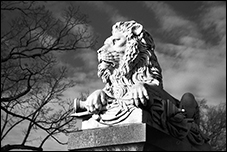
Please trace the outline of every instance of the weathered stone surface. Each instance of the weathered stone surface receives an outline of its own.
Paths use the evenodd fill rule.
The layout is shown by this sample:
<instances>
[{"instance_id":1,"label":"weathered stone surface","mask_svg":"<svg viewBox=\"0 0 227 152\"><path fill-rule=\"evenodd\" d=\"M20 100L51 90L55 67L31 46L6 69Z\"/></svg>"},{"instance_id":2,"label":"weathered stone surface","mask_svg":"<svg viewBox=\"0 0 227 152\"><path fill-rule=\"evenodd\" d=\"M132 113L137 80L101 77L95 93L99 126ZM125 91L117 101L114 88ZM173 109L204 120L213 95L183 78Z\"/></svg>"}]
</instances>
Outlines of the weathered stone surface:
<instances>
[{"instance_id":1,"label":"weathered stone surface","mask_svg":"<svg viewBox=\"0 0 227 152\"><path fill-rule=\"evenodd\" d=\"M108 146L127 144L145 142L146 140L146 125L136 124L125 125L127 124L123 125L118 125L110 127L106 127L93 129L89 129L83 130L70 134L69 139L68 149L70 150L75 149L90 148Z\"/></svg>"},{"instance_id":2,"label":"weathered stone surface","mask_svg":"<svg viewBox=\"0 0 227 152\"><path fill-rule=\"evenodd\" d=\"M73 150L80 151L78 150L100 151L105 151L109 150L116 151L155 151L153 150L160 151L200 151L202 147L191 145L186 138L183 140L176 139L169 135L144 123L130 123L132 124L117 125L110 127L91 129L81 130L77 132L69 134L68 146L68 150ZM204 150L206 150L210 147L207 145L208 148Z\"/></svg>"}]
</instances>

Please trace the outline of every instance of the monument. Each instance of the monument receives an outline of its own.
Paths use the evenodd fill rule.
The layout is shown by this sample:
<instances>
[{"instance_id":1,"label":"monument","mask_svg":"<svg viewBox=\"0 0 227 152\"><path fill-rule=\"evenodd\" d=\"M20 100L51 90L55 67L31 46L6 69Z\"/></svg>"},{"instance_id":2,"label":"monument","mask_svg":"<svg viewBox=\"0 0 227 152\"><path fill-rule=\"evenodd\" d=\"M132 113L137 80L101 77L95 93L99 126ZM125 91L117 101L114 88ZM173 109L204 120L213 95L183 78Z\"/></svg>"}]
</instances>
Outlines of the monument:
<instances>
[{"instance_id":1,"label":"monument","mask_svg":"<svg viewBox=\"0 0 227 152\"><path fill-rule=\"evenodd\" d=\"M78 131L69 135L69 139L68 150L139 150L143 151L162 150L170 151L174 150L178 151L183 150L191 151L206 150L211 150L210 146L208 143L209 139L199 130L199 107L192 93L185 93L180 100L175 98L164 90L162 78L162 71L155 53L155 44L153 39L149 33L144 29L142 25L134 21L127 21L123 22L117 22L112 28L112 35L106 39L103 46L97 51L99 64L98 67L98 75L105 84L104 88L95 91L89 95L86 101L74 100L75 113L71 115L83 121Z\"/></svg>"}]
</instances>

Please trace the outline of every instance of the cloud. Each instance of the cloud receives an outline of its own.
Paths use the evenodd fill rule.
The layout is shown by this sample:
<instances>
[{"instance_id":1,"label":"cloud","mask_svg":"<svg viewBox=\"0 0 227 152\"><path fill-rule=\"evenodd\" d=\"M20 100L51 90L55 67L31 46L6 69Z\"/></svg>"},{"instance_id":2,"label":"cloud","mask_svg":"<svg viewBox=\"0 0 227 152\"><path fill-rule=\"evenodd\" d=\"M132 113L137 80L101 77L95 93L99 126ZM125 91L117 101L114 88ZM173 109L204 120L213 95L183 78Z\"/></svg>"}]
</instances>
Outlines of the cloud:
<instances>
[{"instance_id":1,"label":"cloud","mask_svg":"<svg viewBox=\"0 0 227 152\"><path fill-rule=\"evenodd\" d=\"M226 43L226 6L224 5L211 5L205 9L202 16L201 17L201 23L203 28L208 31L212 31L213 32L209 35L217 39L219 42L220 43Z\"/></svg>"},{"instance_id":2,"label":"cloud","mask_svg":"<svg viewBox=\"0 0 227 152\"><path fill-rule=\"evenodd\" d=\"M75 60L79 58L82 59L85 64L86 65L84 65L87 70L87 68L92 69L96 69L98 65L97 52L94 50L87 48L89 49L79 50L80 51L76 54L78 55L75 55Z\"/></svg>"},{"instance_id":3,"label":"cloud","mask_svg":"<svg viewBox=\"0 0 227 152\"><path fill-rule=\"evenodd\" d=\"M186 32L187 29L188 33L187 31L188 36L189 34L193 36L198 36L197 30L195 24L189 20L188 20L184 17L178 14L173 9L173 8L164 2L152 1L144 1L143 3L143 7L144 6L153 12L156 16L156 18L160 24L162 30L167 31L165 32L170 32L173 30L183 30ZM186 33L181 33L184 34Z\"/></svg>"},{"instance_id":4,"label":"cloud","mask_svg":"<svg viewBox=\"0 0 227 152\"><path fill-rule=\"evenodd\" d=\"M66 28L71 29L69 33L74 33L72 34L77 35L79 36L75 38L80 40L80 36L82 36L82 40L78 41L77 43L79 47L83 46L87 46L91 43L88 42L91 41L94 37L94 30L92 26L88 23L86 14L83 14L83 10L82 10L74 4L72 2L58 1L50 1L46 2L43 2L43 3L48 11L50 11L55 19L59 19L64 25L64 27L67 23L68 27Z\"/></svg>"},{"instance_id":5,"label":"cloud","mask_svg":"<svg viewBox=\"0 0 227 152\"><path fill-rule=\"evenodd\" d=\"M191 21L179 14L167 4L163 2L150 2L143 2L145 6L155 14L157 18L156 19L160 24L160 29L165 33L170 33L174 36L170 37L176 39L176 44L164 42L160 38L156 43L157 48L156 50L159 61L163 70L164 88L168 91L179 99L180 99L184 92L191 92L199 99L207 99L209 104L216 104L226 101L226 25L226 6L215 4L217 5L208 5L207 9L202 9L202 15L198 15L197 22ZM212 35L209 35L209 42L205 34L210 30L213 30ZM217 43L210 43L214 41Z\"/></svg>"},{"instance_id":6,"label":"cloud","mask_svg":"<svg viewBox=\"0 0 227 152\"><path fill-rule=\"evenodd\" d=\"M64 92L65 98L73 99L80 96L81 93L87 92L89 91L90 93L96 90L97 89L101 89L105 86L104 85L100 78L98 78L97 73L98 62L97 57L97 52L94 50L90 48L86 49L83 49L75 51L70 51L65 53L61 55L59 55L59 62L61 62L61 65L68 66L68 67L70 74L70 79L76 81L76 85L72 88L68 89Z\"/></svg>"},{"instance_id":7,"label":"cloud","mask_svg":"<svg viewBox=\"0 0 227 152\"><path fill-rule=\"evenodd\" d=\"M110 18L110 20L112 23L113 24L114 24L119 21L127 21L128 19L128 17L124 16L119 13L119 10L110 5L106 2L102 1L85 1L85 3L89 4L94 6L101 11L105 12Z\"/></svg>"},{"instance_id":8,"label":"cloud","mask_svg":"<svg viewBox=\"0 0 227 152\"><path fill-rule=\"evenodd\" d=\"M104 83L101 80L97 75L97 70L98 64L97 55L96 51L89 49L85 49L87 50L81 50L77 52L74 56L75 65L77 66L77 70L75 70L74 75L73 73L72 79L76 81L77 83L78 84L74 87L67 90L64 94L67 98L69 98L73 99L79 97L81 93L88 92L92 93L94 91L98 89L102 89L104 87ZM79 63L81 64L77 64L77 62Z\"/></svg>"},{"instance_id":9,"label":"cloud","mask_svg":"<svg viewBox=\"0 0 227 152\"><path fill-rule=\"evenodd\" d=\"M94 91L98 89L100 89L104 88L104 86L103 81L102 83L100 79L96 79L95 81L93 80L89 80L87 81L82 84L82 83L77 85L74 87L67 90L64 94L65 97L68 98L72 99L79 98L82 92L83 93L87 93L91 94Z\"/></svg>"},{"instance_id":10,"label":"cloud","mask_svg":"<svg viewBox=\"0 0 227 152\"><path fill-rule=\"evenodd\" d=\"M191 48L187 48L182 58L176 60L176 58L167 56L158 56L160 60L163 60L160 66L165 65L163 69L164 85L165 89L167 90L179 99L180 99L184 92L191 92L199 99L203 99L203 98L207 99L209 104L217 104L225 101L226 95L225 93L226 89L226 68L225 64L226 62L226 58L218 57L214 58L209 56L205 51L207 50L200 50ZM177 46L175 47L179 49L181 47ZM195 53L196 50L199 53ZM209 50L210 51L216 51L214 50ZM167 60L169 62L164 62Z\"/></svg>"}]
</instances>

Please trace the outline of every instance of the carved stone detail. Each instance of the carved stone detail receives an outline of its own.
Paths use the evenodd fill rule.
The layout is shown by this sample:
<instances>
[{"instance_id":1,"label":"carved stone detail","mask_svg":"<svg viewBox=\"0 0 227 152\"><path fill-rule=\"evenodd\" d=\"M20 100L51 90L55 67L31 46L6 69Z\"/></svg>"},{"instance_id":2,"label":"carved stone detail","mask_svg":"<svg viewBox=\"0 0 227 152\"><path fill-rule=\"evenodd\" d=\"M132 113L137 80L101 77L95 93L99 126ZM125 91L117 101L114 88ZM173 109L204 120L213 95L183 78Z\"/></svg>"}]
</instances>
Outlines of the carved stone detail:
<instances>
[{"instance_id":1,"label":"carved stone detail","mask_svg":"<svg viewBox=\"0 0 227 152\"><path fill-rule=\"evenodd\" d=\"M99 64L98 67L98 75L106 85L103 89L94 91L87 99L86 102L79 102L76 99L75 107L78 111L78 104L87 110L87 114L91 114L91 117L83 122L84 126L82 129L85 129L95 127L104 127L118 124L136 122L141 122L146 123L179 139L187 138L192 144L201 145L209 140L203 135L199 129L199 117L198 105L192 94L188 93L184 94L180 102L163 89L162 71L155 53L155 46L154 41L150 34L144 29L142 25L134 21L128 21L124 22L117 22L112 28L112 35L106 39L103 46L97 51ZM145 116L145 119L141 118Z\"/></svg>"}]
</instances>

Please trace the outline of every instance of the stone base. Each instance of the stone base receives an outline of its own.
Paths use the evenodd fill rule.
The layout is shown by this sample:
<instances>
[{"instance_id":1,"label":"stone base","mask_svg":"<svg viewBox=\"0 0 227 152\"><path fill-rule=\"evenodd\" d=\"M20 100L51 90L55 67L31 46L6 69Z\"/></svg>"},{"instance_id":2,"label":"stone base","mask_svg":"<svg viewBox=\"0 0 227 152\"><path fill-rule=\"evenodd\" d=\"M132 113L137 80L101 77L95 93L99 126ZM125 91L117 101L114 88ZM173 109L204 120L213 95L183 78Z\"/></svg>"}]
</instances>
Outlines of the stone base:
<instances>
[{"instance_id":1,"label":"stone base","mask_svg":"<svg viewBox=\"0 0 227 152\"><path fill-rule=\"evenodd\" d=\"M151 125L151 115L146 111L139 108L135 108L137 109L134 109L130 115L123 121L118 123L118 125L120 125L132 123L145 123ZM106 127L112 126L114 125L110 125L102 124L97 121L93 118L90 118L90 119L83 121L80 123L82 125L77 128L81 130L92 129Z\"/></svg>"},{"instance_id":2,"label":"stone base","mask_svg":"<svg viewBox=\"0 0 227 152\"><path fill-rule=\"evenodd\" d=\"M108 127L80 130L69 135L68 144L68 150L81 151L110 151L108 150L115 151L155 151L200 151L196 147L191 145L187 140L188 139L183 140L179 140L147 124L143 123L131 123L129 124L124 124Z\"/></svg>"}]
</instances>

